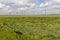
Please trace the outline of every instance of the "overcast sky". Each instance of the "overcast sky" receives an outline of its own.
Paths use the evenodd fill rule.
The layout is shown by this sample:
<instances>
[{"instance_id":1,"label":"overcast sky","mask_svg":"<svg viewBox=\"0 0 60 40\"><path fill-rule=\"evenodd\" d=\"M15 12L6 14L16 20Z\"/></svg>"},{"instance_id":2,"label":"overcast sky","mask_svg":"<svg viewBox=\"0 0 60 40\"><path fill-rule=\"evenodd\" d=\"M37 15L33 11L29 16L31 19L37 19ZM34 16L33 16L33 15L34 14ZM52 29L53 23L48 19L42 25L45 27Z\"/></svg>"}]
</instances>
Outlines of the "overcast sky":
<instances>
[{"instance_id":1,"label":"overcast sky","mask_svg":"<svg viewBox=\"0 0 60 40\"><path fill-rule=\"evenodd\" d=\"M20 15L34 15L45 14L45 10L46 10L46 14L60 14L60 0L0 0L0 15L3 15L1 14L6 15L10 15L8 14L13 15L17 15L15 14Z\"/></svg>"}]
</instances>

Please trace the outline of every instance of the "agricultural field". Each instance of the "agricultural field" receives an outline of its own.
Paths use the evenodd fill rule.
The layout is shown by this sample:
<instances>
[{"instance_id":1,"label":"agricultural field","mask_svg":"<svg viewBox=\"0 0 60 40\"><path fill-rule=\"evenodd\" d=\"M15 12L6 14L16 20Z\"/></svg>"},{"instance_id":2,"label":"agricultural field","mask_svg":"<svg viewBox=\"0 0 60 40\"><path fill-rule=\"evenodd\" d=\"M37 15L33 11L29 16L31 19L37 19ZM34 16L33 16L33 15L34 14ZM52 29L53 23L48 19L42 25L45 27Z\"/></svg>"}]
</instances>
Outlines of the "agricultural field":
<instances>
[{"instance_id":1,"label":"agricultural field","mask_svg":"<svg viewBox=\"0 0 60 40\"><path fill-rule=\"evenodd\" d=\"M0 40L60 40L60 16L58 17L55 16L53 17L54 16L50 17L46 16L45 18L45 16L39 17L41 16L34 17L36 16L32 17L34 16L30 17L26 16L26 17L21 16L15 17L17 16L0 16Z\"/></svg>"}]
</instances>

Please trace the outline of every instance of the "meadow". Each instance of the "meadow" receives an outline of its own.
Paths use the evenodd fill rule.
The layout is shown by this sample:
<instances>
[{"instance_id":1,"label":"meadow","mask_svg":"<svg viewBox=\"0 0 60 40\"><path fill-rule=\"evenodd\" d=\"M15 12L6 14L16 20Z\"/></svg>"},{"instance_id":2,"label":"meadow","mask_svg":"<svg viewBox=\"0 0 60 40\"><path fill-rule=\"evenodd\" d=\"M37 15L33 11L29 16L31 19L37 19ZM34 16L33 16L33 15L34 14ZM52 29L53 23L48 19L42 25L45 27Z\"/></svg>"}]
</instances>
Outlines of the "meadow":
<instances>
[{"instance_id":1,"label":"meadow","mask_svg":"<svg viewBox=\"0 0 60 40\"><path fill-rule=\"evenodd\" d=\"M55 15L54 17L52 16L53 17L45 16L47 17L43 16L31 16L33 17L29 16L30 17L26 16L27 17L21 16L0 16L0 40L60 40L60 16L56 17Z\"/></svg>"}]
</instances>

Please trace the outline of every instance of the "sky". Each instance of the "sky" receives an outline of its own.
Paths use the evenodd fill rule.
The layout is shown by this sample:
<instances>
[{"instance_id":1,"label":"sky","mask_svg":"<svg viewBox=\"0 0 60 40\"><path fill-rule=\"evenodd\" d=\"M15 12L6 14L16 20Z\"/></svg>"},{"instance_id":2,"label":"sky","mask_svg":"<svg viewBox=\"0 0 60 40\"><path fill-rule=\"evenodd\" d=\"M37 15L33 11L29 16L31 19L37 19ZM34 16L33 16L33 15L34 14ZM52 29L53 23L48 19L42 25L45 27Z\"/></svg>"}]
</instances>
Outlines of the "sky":
<instances>
[{"instance_id":1,"label":"sky","mask_svg":"<svg viewBox=\"0 0 60 40\"><path fill-rule=\"evenodd\" d=\"M46 14L60 14L60 0L0 0L0 15L36 15L45 14L46 11Z\"/></svg>"}]
</instances>

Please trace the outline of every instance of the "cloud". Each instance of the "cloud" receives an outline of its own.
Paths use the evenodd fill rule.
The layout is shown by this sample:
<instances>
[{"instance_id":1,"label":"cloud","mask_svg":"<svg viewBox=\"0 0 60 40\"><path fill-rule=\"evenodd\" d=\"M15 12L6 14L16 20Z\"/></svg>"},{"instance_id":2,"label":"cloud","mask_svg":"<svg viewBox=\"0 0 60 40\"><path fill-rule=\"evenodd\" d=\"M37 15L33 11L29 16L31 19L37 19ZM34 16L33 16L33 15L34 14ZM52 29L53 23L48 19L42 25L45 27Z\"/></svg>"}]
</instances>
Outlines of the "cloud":
<instances>
[{"instance_id":1,"label":"cloud","mask_svg":"<svg viewBox=\"0 0 60 40\"><path fill-rule=\"evenodd\" d=\"M30 14L28 12L33 13L31 10L31 9L34 10L35 7L36 6L36 3L33 2L34 0L32 1L32 0L2 0L0 1L2 3L6 6L2 9L6 11L7 10L7 12L11 13L11 14L14 14L15 13L15 14L17 13L17 14L21 14L21 13L23 14L26 13L26 14ZM27 11L29 11L27 12ZM36 0L35 1L36 1Z\"/></svg>"},{"instance_id":2,"label":"cloud","mask_svg":"<svg viewBox=\"0 0 60 40\"><path fill-rule=\"evenodd\" d=\"M57 14L58 13L59 15L60 11L60 0L0 0L0 15L1 13L4 14L17 15L34 15L45 14L45 9L46 11L46 13L49 14Z\"/></svg>"},{"instance_id":3,"label":"cloud","mask_svg":"<svg viewBox=\"0 0 60 40\"><path fill-rule=\"evenodd\" d=\"M60 14L60 0L46 0L45 2L47 3L48 1L48 6L46 7L45 8L47 14Z\"/></svg>"},{"instance_id":4,"label":"cloud","mask_svg":"<svg viewBox=\"0 0 60 40\"><path fill-rule=\"evenodd\" d=\"M5 5L1 3L0 4L0 8L3 8Z\"/></svg>"},{"instance_id":5,"label":"cloud","mask_svg":"<svg viewBox=\"0 0 60 40\"><path fill-rule=\"evenodd\" d=\"M42 3L41 2L40 7L45 7L49 5L47 2L46 3Z\"/></svg>"}]
</instances>

